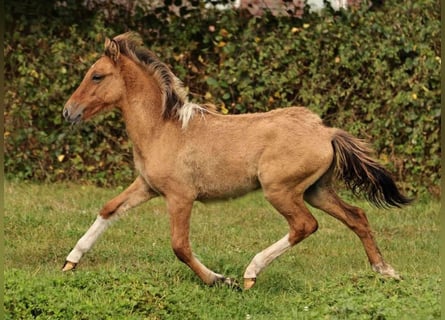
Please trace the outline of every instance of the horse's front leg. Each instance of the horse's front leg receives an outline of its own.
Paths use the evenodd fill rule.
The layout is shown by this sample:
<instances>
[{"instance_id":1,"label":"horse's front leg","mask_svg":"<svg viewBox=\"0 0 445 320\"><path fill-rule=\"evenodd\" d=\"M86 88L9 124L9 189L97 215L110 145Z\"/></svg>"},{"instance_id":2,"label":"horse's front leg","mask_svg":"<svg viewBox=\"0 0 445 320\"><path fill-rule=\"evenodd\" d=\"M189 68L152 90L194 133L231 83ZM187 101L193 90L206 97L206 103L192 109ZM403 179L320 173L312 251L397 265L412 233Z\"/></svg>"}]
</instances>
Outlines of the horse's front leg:
<instances>
[{"instance_id":1,"label":"horse's front leg","mask_svg":"<svg viewBox=\"0 0 445 320\"><path fill-rule=\"evenodd\" d=\"M101 235L109 226L113 217L116 217L120 214L158 195L154 193L140 175L129 187L116 197L106 203L93 224L88 230L79 240L72 251L69 254L63 267L63 271L68 271L75 268L83 255L88 252Z\"/></svg>"},{"instance_id":2,"label":"horse's front leg","mask_svg":"<svg viewBox=\"0 0 445 320\"><path fill-rule=\"evenodd\" d=\"M239 287L235 280L216 273L209 269L195 257L192 251L189 238L190 224L191 211L193 204L193 200L186 200L177 198L167 197L167 202L170 219L172 248L177 258L191 268L199 277L202 281L209 285L213 285L219 283L230 285L228 286Z\"/></svg>"}]
</instances>

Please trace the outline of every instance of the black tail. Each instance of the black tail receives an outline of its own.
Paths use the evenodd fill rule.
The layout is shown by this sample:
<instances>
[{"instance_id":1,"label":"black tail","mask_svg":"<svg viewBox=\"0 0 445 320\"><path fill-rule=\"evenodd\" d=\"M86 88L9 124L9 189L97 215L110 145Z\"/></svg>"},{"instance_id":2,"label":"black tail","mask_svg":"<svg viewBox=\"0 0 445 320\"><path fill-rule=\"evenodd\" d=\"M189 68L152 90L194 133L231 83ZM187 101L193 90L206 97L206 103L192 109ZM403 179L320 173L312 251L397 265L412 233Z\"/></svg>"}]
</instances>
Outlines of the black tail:
<instances>
[{"instance_id":1,"label":"black tail","mask_svg":"<svg viewBox=\"0 0 445 320\"><path fill-rule=\"evenodd\" d=\"M400 207L411 202L412 200L403 195L397 187L390 173L372 157L373 152L371 148L363 141L342 130L338 130L334 135L332 143L335 154L335 168L334 170L336 177L343 180L348 188L356 195L363 194L368 201L378 207Z\"/></svg>"}]
</instances>

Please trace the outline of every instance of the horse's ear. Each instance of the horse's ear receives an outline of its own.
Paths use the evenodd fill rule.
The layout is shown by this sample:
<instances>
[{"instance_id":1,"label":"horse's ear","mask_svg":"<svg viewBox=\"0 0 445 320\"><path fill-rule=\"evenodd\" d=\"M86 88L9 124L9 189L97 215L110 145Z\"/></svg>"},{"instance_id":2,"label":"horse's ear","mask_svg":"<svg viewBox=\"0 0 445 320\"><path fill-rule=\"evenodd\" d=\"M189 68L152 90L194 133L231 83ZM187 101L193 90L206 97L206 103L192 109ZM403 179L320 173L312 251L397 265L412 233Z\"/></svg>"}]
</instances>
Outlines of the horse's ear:
<instances>
[{"instance_id":1,"label":"horse's ear","mask_svg":"<svg viewBox=\"0 0 445 320\"><path fill-rule=\"evenodd\" d=\"M119 46L116 41L112 39L106 38L105 41L105 54L109 57L116 63L118 59L120 54L120 50Z\"/></svg>"}]
</instances>

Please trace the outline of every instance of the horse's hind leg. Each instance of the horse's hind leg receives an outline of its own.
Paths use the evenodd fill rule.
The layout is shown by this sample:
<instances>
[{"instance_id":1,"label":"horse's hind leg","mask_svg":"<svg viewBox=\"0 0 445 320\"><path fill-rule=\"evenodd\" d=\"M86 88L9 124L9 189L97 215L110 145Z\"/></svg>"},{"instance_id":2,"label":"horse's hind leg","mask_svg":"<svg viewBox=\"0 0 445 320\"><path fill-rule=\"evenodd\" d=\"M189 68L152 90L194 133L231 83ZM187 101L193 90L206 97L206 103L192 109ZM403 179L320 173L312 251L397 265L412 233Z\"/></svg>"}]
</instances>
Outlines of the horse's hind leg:
<instances>
[{"instance_id":1,"label":"horse's hind leg","mask_svg":"<svg viewBox=\"0 0 445 320\"><path fill-rule=\"evenodd\" d=\"M324 211L343 222L346 225L359 237L363 245L373 270L383 275L389 276L396 279L400 279L400 277L394 269L390 265L385 262L375 241L367 218L365 212L361 209L350 205L341 200L335 192L330 186L321 183L313 186L305 192L305 200L313 206Z\"/></svg>"},{"instance_id":2,"label":"horse's hind leg","mask_svg":"<svg viewBox=\"0 0 445 320\"><path fill-rule=\"evenodd\" d=\"M72 251L69 254L63 267L63 271L73 270L77 265L82 256L91 249L91 248L105 230L109 227L112 216L116 216L158 195L152 191L141 177L138 177L129 187L116 197L105 204L92 226L88 230L79 240Z\"/></svg>"},{"instance_id":3,"label":"horse's hind leg","mask_svg":"<svg viewBox=\"0 0 445 320\"><path fill-rule=\"evenodd\" d=\"M257 275L274 260L288 250L293 246L307 237L316 231L318 227L317 222L305 205L302 195L298 195L291 190L287 191L278 191L272 192L265 190L266 199L287 219L289 226L289 233L284 237L255 256L247 268L244 274L244 285L245 289L250 289L255 284Z\"/></svg>"}]
</instances>

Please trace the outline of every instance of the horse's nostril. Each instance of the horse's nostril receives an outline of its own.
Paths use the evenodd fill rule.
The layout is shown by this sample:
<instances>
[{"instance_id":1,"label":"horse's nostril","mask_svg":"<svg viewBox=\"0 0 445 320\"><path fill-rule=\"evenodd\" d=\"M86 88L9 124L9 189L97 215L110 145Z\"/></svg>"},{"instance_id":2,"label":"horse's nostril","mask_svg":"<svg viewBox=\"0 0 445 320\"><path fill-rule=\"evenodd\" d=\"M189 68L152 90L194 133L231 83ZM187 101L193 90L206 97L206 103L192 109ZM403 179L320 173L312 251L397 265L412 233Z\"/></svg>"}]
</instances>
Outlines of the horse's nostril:
<instances>
[{"instance_id":1,"label":"horse's nostril","mask_svg":"<svg viewBox=\"0 0 445 320\"><path fill-rule=\"evenodd\" d=\"M69 117L69 112L66 107L65 109L64 107L63 112L63 116L67 121Z\"/></svg>"},{"instance_id":2,"label":"horse's nostril","mask_svg":"<svg viewBox=\"0 0 445 320\"><path fill-rule=\"evenodd\" d=\"M66 103L64 107L62 113L63 116L65 120L74 123L79 123L82 121L83 109L81 106L75 103Z\"/></svg>"}]
</instances>

